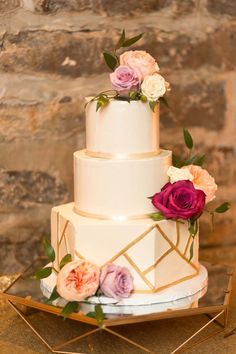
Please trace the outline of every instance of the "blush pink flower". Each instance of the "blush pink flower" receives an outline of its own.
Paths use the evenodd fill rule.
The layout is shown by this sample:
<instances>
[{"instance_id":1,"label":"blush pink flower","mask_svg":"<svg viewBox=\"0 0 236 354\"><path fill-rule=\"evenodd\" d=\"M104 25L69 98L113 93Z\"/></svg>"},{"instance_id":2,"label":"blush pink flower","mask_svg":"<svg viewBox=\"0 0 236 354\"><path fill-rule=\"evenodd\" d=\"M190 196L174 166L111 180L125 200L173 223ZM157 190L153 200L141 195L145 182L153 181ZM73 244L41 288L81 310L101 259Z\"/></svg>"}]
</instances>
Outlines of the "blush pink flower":
<instances>
[{"instance_id":1,"label":"blush pink flower","mask_svg":"<svg viewBox=\"0 0 236 354\"><path fill-rule=\"evenodd\" d=\"M136 72L131 68L127 66L123 65L121 65L112 73L110 75L111 84L113 89L114 89L124 96L128 96L129 92L132 91L138 91L140 86L140 81L138 76Z\"/></svg>"},{"instance_id":2,"label":"blush pink flower","mask_svg":"<svg viewBox=\"0 0 236 354\"><path fill-rule=\"evenodd\" d=\"M81 301L85 299L90 296L94 295L98 288L99 284L99 280L100 272L99 267L87 261L83 260L74 260L74 261L67 263L60 271L57 278L57 291L61 297L69 301Z\"/></svg>"},{"instance_id":3,"label":"blush pink flower","mask_svg":"<svg viewBox=\"0 0 236 354\"><path fill-rule=\"evenodd\" d=\"M182 167L182 169L188 169L189 171L193 177L192 182L195 188L201 190L205 193L206 197L206 204L215 198L215 194L217 190L217 186L215 182L215 180L208 172L208 171L199 166L195 165L190 165Z\"/></svg>"},{"instance_id":4,"label":"blush pink flower","mask_svg":"<svg viewBox=\"0 0 236 354\"><path fill-rule=\"evenodd\" d=\"M143 80L145 76L151 74L155 73L159 71L159 67L155 60L150 54L145 51L137 51L139 50L134 51L130 51L124 52L120 57L120 64L128 66L137 72L141 81Z\"/></svg>"},{"instance_id":5,"label":"blush pink flower","mask_svg":"<svg viewBox=\"0 0 236 354\"><path fill-rule=\"evenodd\" d=\"M133 278L130 272L126 267L122 267L114 264L110 264L102 269L100 279L100 288L104 295L108 297L112 297L117 299L129 297L133 288Z\"/></svg>"}]
</instances>

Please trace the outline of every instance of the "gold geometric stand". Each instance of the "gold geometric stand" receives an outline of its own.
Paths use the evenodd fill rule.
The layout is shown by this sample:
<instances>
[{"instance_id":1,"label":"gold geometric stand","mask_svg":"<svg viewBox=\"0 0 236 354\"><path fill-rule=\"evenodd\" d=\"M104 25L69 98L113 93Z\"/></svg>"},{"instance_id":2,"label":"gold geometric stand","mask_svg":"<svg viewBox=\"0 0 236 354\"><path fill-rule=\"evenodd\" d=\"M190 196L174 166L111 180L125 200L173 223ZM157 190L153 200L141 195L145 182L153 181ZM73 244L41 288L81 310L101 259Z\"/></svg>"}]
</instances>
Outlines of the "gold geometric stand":
<instances>
[{"instance_id":1,"label":"gold geometric stand","mask_svg":"<svg viewBox=\"0 0 236 354\"><path fill-rule=\"evenodd\" d=\"M34 273L35 269L39 268L42 259L38 259L33 265L15 279L1 295L7 299L9 304L44 344L52 353L80 354L82 353L77 351L71 347L80 341L99 333L107 333L128 343L145 353L157 353L156 348L148 348L116 331L118 326L128 325L171 318L175 318L203 314L208 317L208 321L173 350L170 352L171 354L183 352L186 350L203 342L225 330L227 324L229 300L231 292L233 269L223 265L204 263L209 275L208 289L204 296L198 300L190 301L184 305L180 304L180 300L175 301L171 309L166 306L162 310L153 308L153 311L146 313L142 310L142 314L135 313L131 314L122 314L122 312L115 315L107 314L101 327L100 327L95 319L87 316L81 311L71 314L68 320L64 321L60 315L60 308L45 303L39 285L39 281L31 280L30 274ZM191 341L214 322L220 328L205 337L197 341ZM46 335L39 332L38 323L44 323L48 328ZM50 337L49 328L55 328L55 323L57 323L58 332L54 332L54 336ZM109 348L104 348L104 353L110 353ZM79 325L83 332L78 335ZM59 342L53 344L52 339ZM32 323L32 317L36 322Z\"/></svg>"}]
</instances>

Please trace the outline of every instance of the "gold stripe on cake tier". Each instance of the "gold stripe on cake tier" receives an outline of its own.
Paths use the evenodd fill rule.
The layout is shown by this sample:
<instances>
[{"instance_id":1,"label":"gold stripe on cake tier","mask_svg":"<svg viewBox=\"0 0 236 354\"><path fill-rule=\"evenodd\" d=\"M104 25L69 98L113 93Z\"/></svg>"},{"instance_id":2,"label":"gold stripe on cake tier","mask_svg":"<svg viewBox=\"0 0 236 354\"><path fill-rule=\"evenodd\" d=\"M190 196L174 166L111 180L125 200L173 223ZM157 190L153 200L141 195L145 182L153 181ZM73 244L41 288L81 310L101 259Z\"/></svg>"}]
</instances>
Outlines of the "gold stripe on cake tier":
<instances>
[{"instance_id":1,"label":"gold stripe on cake tier","mask_svg":"<svg viewBox=\"0 0 236 354\"><path fill-rule=\"evenodd\" d=\"M91 157L109 159L127 160L130 159L139 159L150 158L156 156L157 156L160 154L160 150L152 151L153 152L134 153L108 153L95 151L85 150L86 155L90 156Z\"/></svg>"},{"instance_id":2,"label":"gold stripe on cake tier","mask_svg":"<svg viewBox=\"0 0 236 354\"><path fill-rule=\"evenodd\" d=\"M79 209L75 206L74 205L74 210L78 215L90 218L102 220L106 220L123 221L140 219L144 219L148 217L148 214L130 215L131 216L119 215L105 215L93 213L86 212Z\"/></svg>"}]
</instances>

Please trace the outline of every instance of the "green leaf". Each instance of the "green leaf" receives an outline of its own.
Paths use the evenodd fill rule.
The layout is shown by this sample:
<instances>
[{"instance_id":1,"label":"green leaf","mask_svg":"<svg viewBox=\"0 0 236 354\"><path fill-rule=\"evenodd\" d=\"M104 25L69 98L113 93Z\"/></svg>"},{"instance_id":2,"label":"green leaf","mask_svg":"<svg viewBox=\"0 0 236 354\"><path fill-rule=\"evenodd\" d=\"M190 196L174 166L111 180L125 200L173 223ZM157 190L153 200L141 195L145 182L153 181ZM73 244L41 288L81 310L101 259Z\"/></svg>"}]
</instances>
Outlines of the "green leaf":
<instances>
[{"instance_id":1,"label":"green leaf","mask_svg":"<svg viewBox=\"0 0 236 354\"><path fill-rule=\"evenodd\" d=\"M112 54L107 52L103 52L104 59L108 67L109 67L113 72L118 63L117 57Z\"/></svg>"},{"instance_id":2,"label":"green leaf","mask_svg":"<svg viewBox=\"0 0 236 354\"><path fill-rule=\"evenodd\" d=\"M132 100L136 100L138 96L138 92L132 92L132 90L129 94L130 99Z\"/></svg>"},{"instance_id":3,"label":"green leaf","mask_svg":"<svg viewBox=\"0 0 236 354\"><path fill-rule=\"evenodd\" d=\"M159 98L160 103L164 105L162 106L168 107L166 108L170 108L168 102L165 97L163 97L163 96Z\"/></svg>"},{"instance_id":4,"label":"green leaf","mask_svg":"<svg viewBox=\"0 0 236 354\"><path fill-rule=\"evenodd\" d=\"M102 307L100 304L96 304L95 307L95 317L99 326L101 327L103 325L104 315Z\"/></svg>"},{"instance_id":5,"label":"green leaf","mask_svg":"<svg viewBox=\"0 0 236 354\"><path fill-rule=\"evenodd\" d=\"M73 302L69 302L65 305L60 314L64 316L64 317L68 317L71 313L78 311L79 303L76 301L71 301Z\"/></svg>"},{"instance_id":6,"label":"green leaf","mask_svg":"<svg viewBox=\"0 0 236 354\"><path fill-rule=\"evenodd\" d=\"M190 247L190 252L189 263L192 259L193 257L193 252L194 240L193 240Z\"/></svg>"},{"instance_id":7,"label":"green leaf","mask_svg":"<svg viewBox=\"0 0 236 354\"><path fill-rule=\"evenodd\" d=\"M152 220L157 221L163 220L166 219L165 216L160 213L161 212L157 212L155 213L149 214L149 216Z\"/></svg>"},{"instance_id":8,"label":"green leaf","mask_svg":"<svg viewBox=\"0 0 236 354\"><path fill-rule=\"evenodd\" d=\"M55 286L53 289L53 290L50 296L47 300L46 303L48 303L52 302L58 298L60 297L60 296L57 291L57 287Z\"/></svg>"},{"instance_id":9,"label":"green leaf","mask_svg":"<svg viewBox=\"0 0 236 354\"><path fill-rule=\"evenodd\" d=\"M152 111L155 112L155 108L157 104L157 102L155 101L149 101L149 105Z\"/></svg>"},{"instance_id":10,"label":"green leaf","mask_svg":"<svg viewBox=\"0 0 236 354\"><path fill-rule=\"evenodd\" d=\"M198 157L194 160L193 164L195 165L202 166L204 163L206 159L206 155L205 154L201 156L196 156Z\"/></svg>"},{"instance_id":11,"label":"green leaf","mask_svg":"<svg viewBox=\"0 0 236 354\"><path fill-rule=\"evenodd\" d=\"M142 33L136 36L131 38L124 41L121 47L128 47L132 45L138 41L140 39L141 39L144 33Z\"/></svg>"},{"instance_id":12,"label":"green leaf","mask_svg":"<svg viewBox=\"0 0 236 354\"><path fill-rule=\"evenodd\" d=\"M187 129L183 128L183 134L185 143L188 148L191 149L193 148L193 141L191 135Z\"/></svg>"},{"instance_id":13,"label":"green leaf","mask_svg":"<svg viewBox=\"0 0 236 354\"><path fill-rule=\"evenodd\" d=\"M100 107L104 107L105 106L109 103L109 99L107 95L102 94L100 95L99 95L97 99L96 112L97 112Z\"/></svg>"},{"instance_id":14,"label":"green leaf","mask_svg":"<svg viewBox=\"0 0 236 354\"><path fill-rule=\"evenodd\" d=\"M72 257L71 254L67 254L61 259L60 264L60 269L61 269L68 263L72 261Z\"/></svg>"},{"instance_id":15,"label":"green leaf","mask_svg":"<svg viewBox=\"0 0 236 354\"><path fill-rule=\"evenodd\" d=\"M124 44L125 38L125 30L123 29L122 33L115 47L116 51L117 50L122 47L123 42Z\"/></svg>"},{"instance_id":16,"label":"green leaf","mask_svg":"<svg viewBox=\"0 0 236 354\"><path fill-rule=\"evenodd\" d=\"M48 277L50 274L51 276L52 271L52 267L45 267L41 269L37 271L36 271L32 277L35 279L42 279Z\"/></svg>"},{"instance_id":17,"label":"green leaf","mask_svg":"<svg viewBox=\"0 0 236 354\"><path fill-rule=\"evenodd\" d=\"M183 161L174 154L172 156L172 163L174 167L181 168L183 165L184 167L184 161Z\"/></svg>"},{"instance_id":18,"label":"green leaf","mask_svg":"<svg viewBox=\"0 0 236 354\"><path fill-rule=\"evenodd\" d=\"M90 312L86 314L86 316L92 318L96 319L96 317L95 312Z\"/></svg>"},{"instance_id":19,"label":"green leaf","mask_svg":"<svg viewBox=\"0 0 236 354\"><path fill-rule=\"evenodd\" d=\"M230 203L226 202L223 203L218 207L214 210L214 212L219 213L223 213L227 211L227 209L228 211L230 207Z\"/></svg>"},{"instance_id":20,"label":"green leaf","mask_svg":"<svg viewBox=\"0 0 236 354\"><path fill-rule=\"evenodd\" d=\"M44 252L45 254L50 261L53 262L55 261L55 252L53 248L47 239L45 239L43 240Z\"/></svg>"}]
</instances>

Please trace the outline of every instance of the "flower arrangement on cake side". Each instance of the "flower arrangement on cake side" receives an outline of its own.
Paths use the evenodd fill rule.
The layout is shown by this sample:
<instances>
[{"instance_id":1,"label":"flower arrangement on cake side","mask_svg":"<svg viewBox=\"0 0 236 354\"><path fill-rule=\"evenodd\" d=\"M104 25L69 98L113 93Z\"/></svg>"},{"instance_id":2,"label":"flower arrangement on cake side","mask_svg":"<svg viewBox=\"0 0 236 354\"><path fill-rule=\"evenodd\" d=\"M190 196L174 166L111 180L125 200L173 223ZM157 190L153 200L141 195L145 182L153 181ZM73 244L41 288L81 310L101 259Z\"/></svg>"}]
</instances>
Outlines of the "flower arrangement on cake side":
<instances>
[{"instance_id":1,"label":"flower arrangement on cake side","mask_svg":"<svg viewBox=\"0 0 236 354\"><path fill-rule=\"evenodd\" d=\"M206 169L202 168L205 159L205 155L191 155L193 144L193 140L191 134L187 129L183 129L183 133L185 144L189 150L188 158L184 159L180 159L173 155L173 166L170 166L167 172L170 181L162 187L161 191L156 193L150 198L153 205L158 211L149 215L154 221L159 221L165 219L175 220L181 222L184 220L188 222L188 228L189 232L192 237L192 241L190 249L189 262L193 258L193 252L194 238L198 232L199 224L199 219L204 211L210 214L213 222L215 213L223 213L227 211L230 206L228 202L224 202L218 207L211 210L206 209L206 205L214 199L217 188L214 178L210 175Z\"/></svg>"},{"instance_id":2,"label":"flower arrangement on cake side","mask_svg":"<svg viewBox=\"0 0 236 354\"><path fill-rule=\"evenodd\" d=\"M115 299L118 301L124 298L128 298L131 294L133 290L133 278L129 270L125 267L114 264L108 264L102 268L84 259L78 259L72 260L71 254L67 254L61 259L57 270L54 266L56 256L52 245L45 239L43 243L45 255L50 263L45 267L35 272L33 276L34 279L43 279L48 277L54 275L56 279L56 283L49 297L46 302L50 304L56 300L61 299L64 306L60 314L66 317L71 313L79 310L80 303L95 295L99 298L100 296L104 296ZM85 316L95 317L100 323L103 315L101 305L97 303L94 307L94 312L89 313Z\"/></svg>"},{"instance_id":3,"label":"flower arrangement on cake side","mask_svg":"<svg viewBox=\"0 0 236 354\"><path fill-rule=\"evenodd\" d=\"M107 65L112 72L110 74L111 90L104 91L95 96L92 100L97 101L97 109L104 107L109 103L110 99L122 100L130 102L132 100L140 100L143 102L148 102L151 109L154 111L157 104L160 102L168 106L168 104L164 96L166 92L170 90L170 84L159 74L160 69L155 59L148 53L142 50L133 50L127 51L118 56L117 52L119 49L128 47L132 45L142 38L143 33L129 39L126 38L125 30L123 30L113 52L103 52L104 59Z\"/></svg>"}]
</instances>

